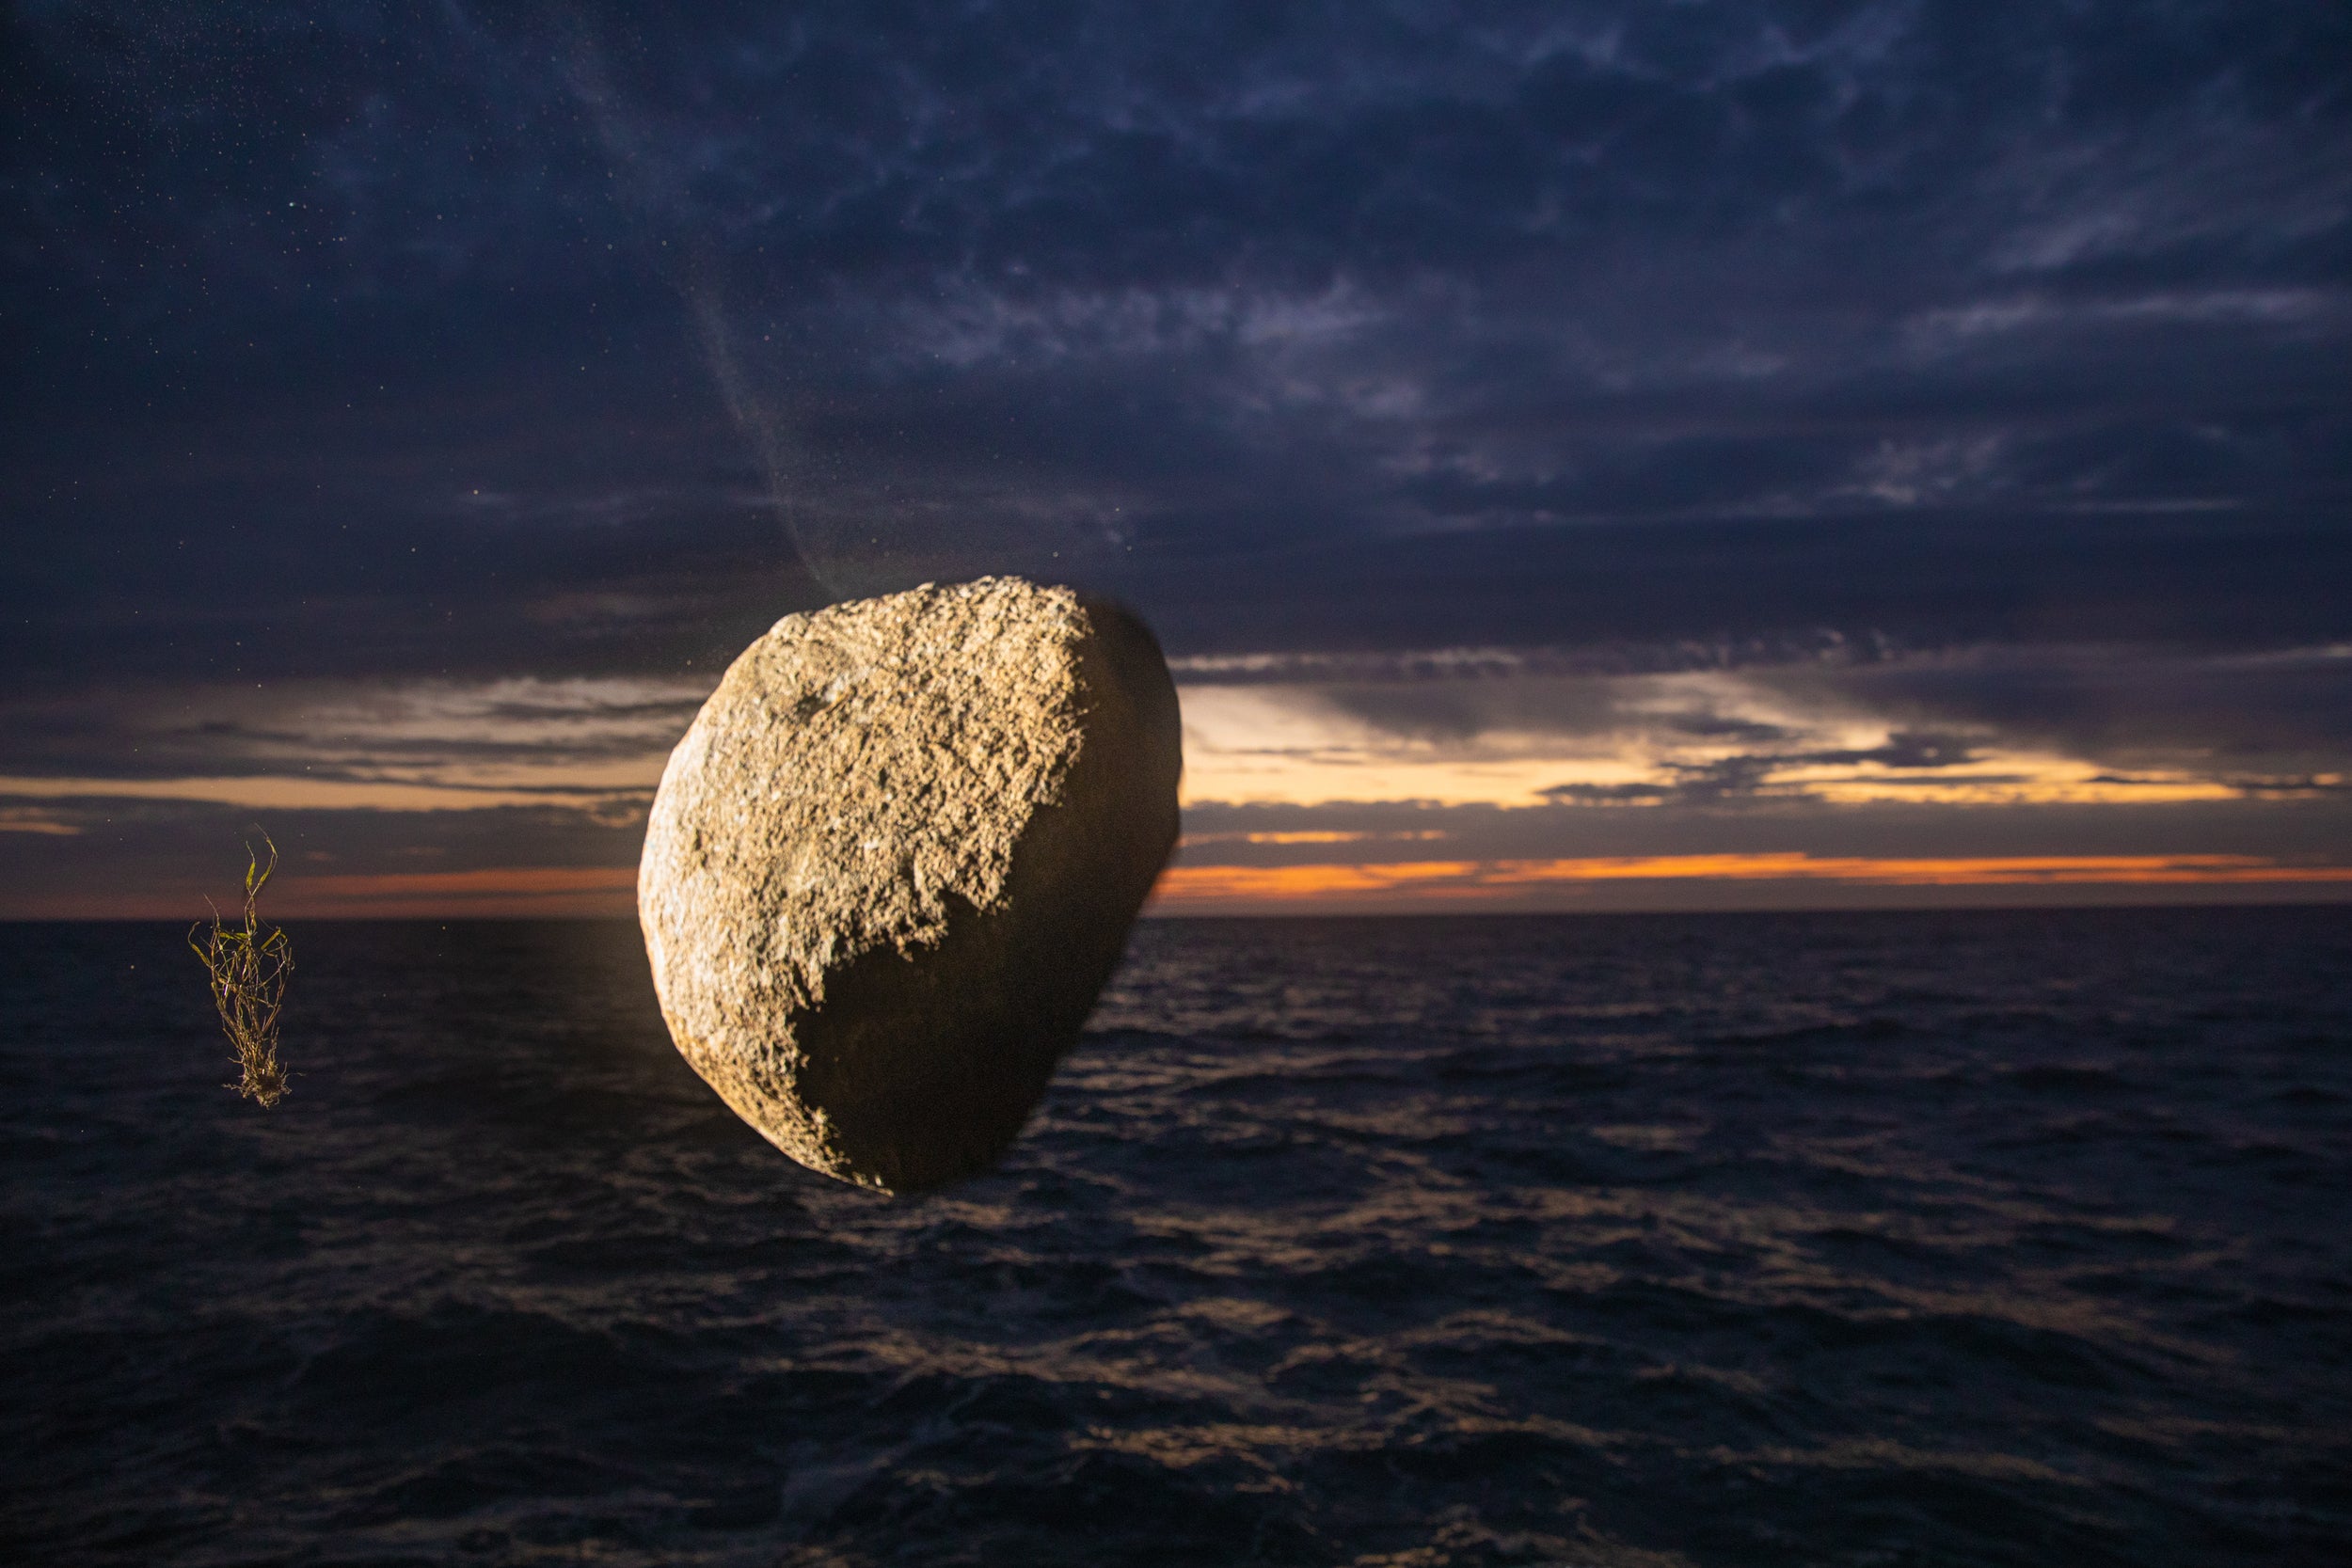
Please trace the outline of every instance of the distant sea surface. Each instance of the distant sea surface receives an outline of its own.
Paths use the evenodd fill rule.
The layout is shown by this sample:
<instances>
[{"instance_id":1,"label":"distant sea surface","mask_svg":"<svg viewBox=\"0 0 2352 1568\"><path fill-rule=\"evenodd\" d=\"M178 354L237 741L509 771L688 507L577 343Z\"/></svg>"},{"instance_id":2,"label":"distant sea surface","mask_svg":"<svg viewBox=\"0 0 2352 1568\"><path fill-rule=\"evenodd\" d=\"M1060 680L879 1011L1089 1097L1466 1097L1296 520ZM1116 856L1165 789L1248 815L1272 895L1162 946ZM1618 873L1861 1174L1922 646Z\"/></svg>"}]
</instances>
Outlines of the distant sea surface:
<instances>
[{"instance_id":1,"label":"distant sea surface","mask_svg":"<svg viewBox=\"0 0 2352 1568\"><path fill-rule=\"evenodd\" d=\"M197 964L174 928L101 925L0 927L5 1212L0 1213L0 1559L89 1564L2339 1564L2352 1561L2352 908L1149 923L1029 1131L999 1172L931 1198L891 1201L801 1171L729 1115L667 1043L633 927L589 924L299 925L285 1053L301 1077L274 1111L236 1100Z\"/></svg>"}]
</instances>

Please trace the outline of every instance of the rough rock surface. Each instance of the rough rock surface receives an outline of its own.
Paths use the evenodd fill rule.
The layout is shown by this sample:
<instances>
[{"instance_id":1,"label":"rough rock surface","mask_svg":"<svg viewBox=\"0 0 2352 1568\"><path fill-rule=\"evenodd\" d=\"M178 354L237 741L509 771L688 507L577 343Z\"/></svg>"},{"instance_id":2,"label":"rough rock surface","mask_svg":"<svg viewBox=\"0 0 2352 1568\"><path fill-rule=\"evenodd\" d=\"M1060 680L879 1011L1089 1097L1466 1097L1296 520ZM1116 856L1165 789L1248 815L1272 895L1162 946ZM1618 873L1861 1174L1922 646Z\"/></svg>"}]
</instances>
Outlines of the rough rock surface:
<instances>
[{"instance_id":1,"label":"rough rock surface","mask_svg":"<svg viewBox=\"0 0 2352 1568\"><path fill-rule=\"evenodd\" d=\"M1000 577L844 604L783 620L738 657L671 757L652 808L638 884L641 920L665 1019L684 1057L739 1116L796 1161L839 1179L893 1192L921 1191L988 1167L1018 1133L1116 963L1134 916L1175 842L1181 741L1174 689L1156 643L1140 622L1116 606Z\"/></svg>"}]
</instances>

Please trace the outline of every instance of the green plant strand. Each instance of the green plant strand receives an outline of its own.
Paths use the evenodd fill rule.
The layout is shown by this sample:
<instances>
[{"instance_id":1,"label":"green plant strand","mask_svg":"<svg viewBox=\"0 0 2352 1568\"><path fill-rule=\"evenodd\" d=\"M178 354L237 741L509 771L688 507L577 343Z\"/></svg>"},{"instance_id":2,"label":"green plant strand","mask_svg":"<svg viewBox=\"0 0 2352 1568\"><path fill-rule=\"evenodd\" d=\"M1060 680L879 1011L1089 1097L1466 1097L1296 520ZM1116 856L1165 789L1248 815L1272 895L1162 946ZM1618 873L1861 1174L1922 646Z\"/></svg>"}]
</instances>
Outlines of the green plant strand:
<instances>
[{"instance_id":1,"label":"green plant strand","mask_svg":"<svg viewBox=\"0 0 2352 1568\"><path fill-rule=\"evenodd\" d=\"M282 928L262 925L257 913L258 897L277 867L278 850L264 832L270 859L263 865L248 846L243 927L225 925L215 906L209 937L199 943L200 921L191 927L187 942L210 972L212 992L223 1028L242 1068L242 1082L228 1086L269 1108L288 1092L287 1073L278 1055L278 1028L287 977L293 970L290 942Z\"/></svg>"}]
</instances>

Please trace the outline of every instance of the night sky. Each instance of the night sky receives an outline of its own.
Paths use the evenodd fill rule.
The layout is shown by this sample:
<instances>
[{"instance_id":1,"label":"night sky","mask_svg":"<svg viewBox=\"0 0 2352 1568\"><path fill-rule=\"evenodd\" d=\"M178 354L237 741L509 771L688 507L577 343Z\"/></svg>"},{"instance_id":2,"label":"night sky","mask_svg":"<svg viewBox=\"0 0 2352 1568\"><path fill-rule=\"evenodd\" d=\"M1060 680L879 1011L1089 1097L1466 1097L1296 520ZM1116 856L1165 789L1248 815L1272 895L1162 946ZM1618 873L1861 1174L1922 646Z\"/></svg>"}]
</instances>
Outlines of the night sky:
<instances>
[{"instance_id":1,"label":"night sky","mask_svg":"<svg viewBox=\"0 0 2352 1568\"><path fill-rule=\"evenodd\" d=\"M923 581L1013 571L1117 594L1159 629L1185 703L1187 835L1160 910L1613 909L2352 897L2352 9L2339 0L2177 3L1705 0L1524 5L190 6L22 0L0 13L0 915L179 915L232 889L258 825L286 852L279 913L627 912L644 805L664 756L729 658L781 614Z\"/></svg>"}]
</instances>

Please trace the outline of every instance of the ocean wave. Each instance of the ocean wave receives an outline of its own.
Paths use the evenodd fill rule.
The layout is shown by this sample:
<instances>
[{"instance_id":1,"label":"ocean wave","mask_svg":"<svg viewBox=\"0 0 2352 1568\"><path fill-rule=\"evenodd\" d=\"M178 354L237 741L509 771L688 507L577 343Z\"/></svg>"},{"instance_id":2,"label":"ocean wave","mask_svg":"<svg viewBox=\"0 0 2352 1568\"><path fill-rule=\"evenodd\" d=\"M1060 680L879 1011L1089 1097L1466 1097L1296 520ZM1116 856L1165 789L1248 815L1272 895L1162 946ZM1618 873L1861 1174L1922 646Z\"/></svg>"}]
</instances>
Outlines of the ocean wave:
<instances>
[{"instance_id":1,"label":"ocean wave","mask_svg":"<svg viewBox=\"0 0 2352 1568\"><path fill-rule=\"evenodd\" d=\"M667 1043L627 927L320 927L307 933L294 1097L266 1116L234 1100L167 928L24 928L8 950L17 1030L0 1047L5 1371L6 1539L18 1560L192 1565L238 1561L877 1565L884 1562L1711 1565L2324 1562L2352 1535L2352 911L1949 915L1145 924L1096 1021L1001 1171L928 1199L887 1201L793 1167L716 1103Z\"/></svg>"}]
</instances>

